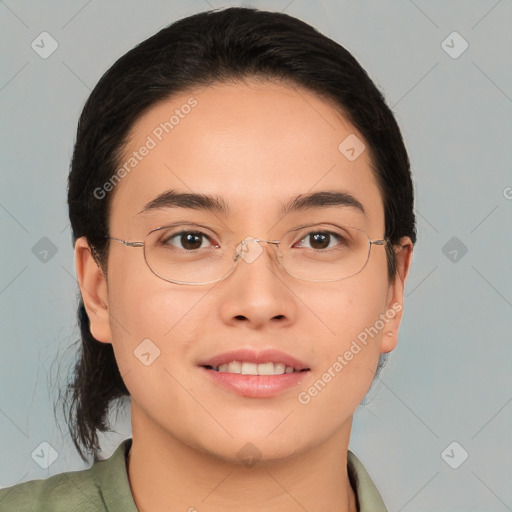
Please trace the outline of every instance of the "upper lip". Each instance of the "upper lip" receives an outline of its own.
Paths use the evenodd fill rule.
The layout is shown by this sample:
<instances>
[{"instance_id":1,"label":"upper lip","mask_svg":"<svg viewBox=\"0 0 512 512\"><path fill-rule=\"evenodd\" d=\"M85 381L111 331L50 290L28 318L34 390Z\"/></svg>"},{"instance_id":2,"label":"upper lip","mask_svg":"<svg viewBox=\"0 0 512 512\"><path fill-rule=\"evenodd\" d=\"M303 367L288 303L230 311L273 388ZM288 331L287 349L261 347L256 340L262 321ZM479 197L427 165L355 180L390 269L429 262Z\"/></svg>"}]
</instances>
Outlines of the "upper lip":
<instances>
[{"instance_id":1,"label":"upper lip","mask_svg":"<svg viewBox=\"0 0 512 512\"><path fill-rule=\"evenodd\" d=\"M294 368L294 370L309 370L308 365L286 353L276 349L257 350L249 349L238 349L216 355L200 363L199 366L210 366L215 368L222 364L228 364L233 361L248 362L257 364L270 362L283 364Z\"/></svg>"}]
</instances>

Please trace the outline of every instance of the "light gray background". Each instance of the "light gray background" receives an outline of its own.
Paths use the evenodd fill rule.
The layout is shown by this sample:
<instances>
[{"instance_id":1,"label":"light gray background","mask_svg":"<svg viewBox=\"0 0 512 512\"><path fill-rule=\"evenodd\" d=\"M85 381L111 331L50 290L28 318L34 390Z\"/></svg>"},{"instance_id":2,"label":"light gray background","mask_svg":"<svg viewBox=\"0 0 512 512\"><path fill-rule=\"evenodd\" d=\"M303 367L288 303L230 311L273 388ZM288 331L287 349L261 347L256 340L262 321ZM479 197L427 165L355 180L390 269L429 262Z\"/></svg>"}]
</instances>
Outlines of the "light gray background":
<instances>
[{"instance_id":1,"label":"light gray background","mask_svg":"<svg viewBox=\"0 0 512 512\"><path fill-rule=\"evenodd\" d=\"M511 165L512 105L512 1L465 1L342 1L255 1L244 5L285 12L308 22L349 49L383 91L400 124L410 154L414 176L419 237L406 293L405 312L399 344L369 395L370 402L356 412L350 448L363 460L391 511L512 511L512 376L512 278L511 263L512 178ZM74 349L66 350L78 337L75 316L77 290L66 203L66 180L79 112L91 89L112 63L130 48L172 21L199 11L241 3L210 0L188 1L11 1L0 1L0 107L1 111L0 266L1 345L0 372L0 486L86 467L73 449L64 422L56 426L51 404L74 356ZM30 45L45 30L58 42L58 48L47 60L40 57ZM40 468L30 455L44 441L58 451L58 459L47 469ZM128 412L117 423L118 433L104 438L105 457L130 433ZM455 30L470 45L464 53L453 59L441 44ZM45 236L56 246L57 254L37 257L37 243ZM455 246L442 247L454 236L468 249L466 255ZM451 53L460 51L463 40L448 38ZM444 459L441 454L453 440L459 444ZM456 469L449 467L461 461L464 449L470 457Z\"/></svg>"}]
</instances>

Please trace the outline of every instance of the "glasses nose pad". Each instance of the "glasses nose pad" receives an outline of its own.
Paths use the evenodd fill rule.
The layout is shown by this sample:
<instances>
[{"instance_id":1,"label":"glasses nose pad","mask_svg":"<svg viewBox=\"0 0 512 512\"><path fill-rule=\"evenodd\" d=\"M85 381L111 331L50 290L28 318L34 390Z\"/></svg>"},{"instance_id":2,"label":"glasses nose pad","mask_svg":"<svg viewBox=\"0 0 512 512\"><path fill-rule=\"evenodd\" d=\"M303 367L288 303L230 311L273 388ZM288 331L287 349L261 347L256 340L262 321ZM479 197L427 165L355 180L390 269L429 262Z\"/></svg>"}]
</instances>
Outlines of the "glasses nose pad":
<instances>
[{"instance_id":1,"label":"glasses nose pad","mask_svg":"<svg viewBox=\"0 0 512 512\"><path fill-rule=\"evenodd\" d=\"M262 246L258 243L258 239L254 239L253 237L247 237L237 246L236 250L237 260L241 257L246 263L252 263L262 254L263 250Z\"/></svg>"}]
</instances>

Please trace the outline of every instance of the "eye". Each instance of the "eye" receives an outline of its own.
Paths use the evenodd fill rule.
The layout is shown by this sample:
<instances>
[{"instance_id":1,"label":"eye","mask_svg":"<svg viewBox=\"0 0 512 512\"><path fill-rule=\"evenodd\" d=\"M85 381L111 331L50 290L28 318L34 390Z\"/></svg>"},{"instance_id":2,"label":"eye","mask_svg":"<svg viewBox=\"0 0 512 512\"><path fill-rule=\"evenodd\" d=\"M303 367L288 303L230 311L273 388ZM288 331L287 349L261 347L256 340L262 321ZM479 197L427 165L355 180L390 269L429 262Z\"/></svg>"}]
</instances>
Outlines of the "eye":
<instances>
[{"instance_id":1,"label":"eye","mask_svg":"<svg viewBox=\"0 0 512 512\"><path fill-rule=\"evenodd\" d=\"M310 248L316 250L331 249L337 245L348 245L346 238L339 234L329 231L314 231L309 233L306 237L302 238L299 243L300 247L304 247L303 242L306 241L310 244L305 248ZM335 242L338 241L338 243L331 244L331 242Z\"/></svg>"},{"instance_id":2,"label":"eye","mask_svg":"<svg viewBox=\"0 0 512 512\"><path fill-rule=\"evenodd\" d=\"M161 245L165 246L169 245L181 250L192 251L207 247L211 237L199 231L181 231L171 234L165 234L161 240ZM215 242L214 247L220 247ZM207 242L206 246L202 244Z\"/></svg>"}]
</instances>

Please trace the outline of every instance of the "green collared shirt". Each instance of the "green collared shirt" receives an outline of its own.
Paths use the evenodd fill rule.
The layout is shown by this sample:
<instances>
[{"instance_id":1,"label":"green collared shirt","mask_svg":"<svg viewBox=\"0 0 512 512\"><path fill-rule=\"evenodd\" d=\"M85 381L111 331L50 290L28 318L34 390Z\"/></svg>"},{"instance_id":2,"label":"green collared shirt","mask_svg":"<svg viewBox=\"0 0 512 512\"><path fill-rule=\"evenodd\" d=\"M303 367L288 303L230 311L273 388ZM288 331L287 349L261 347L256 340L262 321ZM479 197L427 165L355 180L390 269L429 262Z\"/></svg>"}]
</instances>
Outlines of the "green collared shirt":
<instances>
[{"instance_id":1,"label":"green collared shirt","mask_svg":"<svg viewBox=\"0 0 512 512\"><path fill-rule=\"evenodd\" d=\"M138 512L130 488L126 467L126 458L133 439L129 438L121 443L110 458L95 463L88 469L58 474L43 480L34 480L18 484L8 488L0 489L0 512ZM381 497L361 462L350 450L347 457L349 477L357 498L359 512L387 512Z\"/></svg>"}]
</instances>

